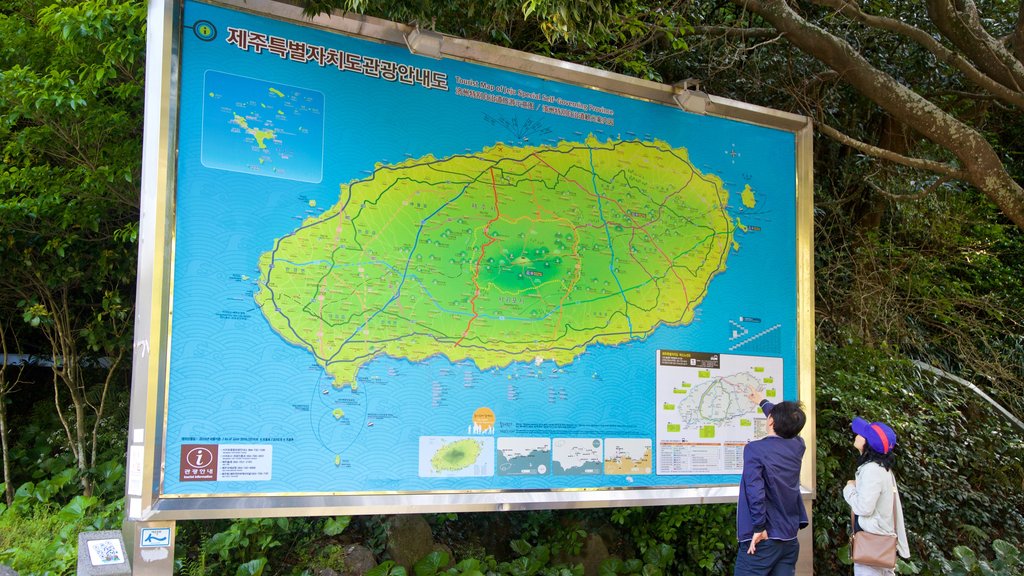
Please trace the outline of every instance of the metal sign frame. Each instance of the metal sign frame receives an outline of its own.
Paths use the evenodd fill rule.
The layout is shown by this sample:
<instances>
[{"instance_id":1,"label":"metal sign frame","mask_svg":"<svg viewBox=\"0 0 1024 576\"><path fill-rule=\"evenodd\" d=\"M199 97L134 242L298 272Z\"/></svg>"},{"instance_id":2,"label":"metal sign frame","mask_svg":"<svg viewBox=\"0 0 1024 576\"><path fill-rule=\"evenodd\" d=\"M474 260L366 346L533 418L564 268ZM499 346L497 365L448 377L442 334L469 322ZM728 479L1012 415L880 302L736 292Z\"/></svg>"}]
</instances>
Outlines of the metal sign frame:
<instances>
[{"instance_id":1,"label":"metal sign frame","mask_svg":"<svg viewBox=\"0 0 1024 576\"><path fill-rule=\"evenodd\" d=\"M664 488L594 489L358 494L305 494L266 496L238 495L163 499L159 491L166 457L163 453L169 365L169 309L173 288L177 130L182 1L178 0L151 0L149 6L139 259L126 492L127 522L157 523L182 519L406 513L410 512L485 511L736 502L738 486L696 486ZM797 356L798 397L808 408L808 422L803 434L808 447L802 473L802 486L807 502L815 495L812 197L812 123L805 117L709 95L699 105L706 114L794 133L796 145L796 186ZM437 56L485 65L668 105L680 105L681 89L465 39L427 33ZM336 14L305 18L300 7L271 0L220 0L211 4L364 39L404 46L421 31L405 25L368 17Z\"/></svg>"}]
</instances>

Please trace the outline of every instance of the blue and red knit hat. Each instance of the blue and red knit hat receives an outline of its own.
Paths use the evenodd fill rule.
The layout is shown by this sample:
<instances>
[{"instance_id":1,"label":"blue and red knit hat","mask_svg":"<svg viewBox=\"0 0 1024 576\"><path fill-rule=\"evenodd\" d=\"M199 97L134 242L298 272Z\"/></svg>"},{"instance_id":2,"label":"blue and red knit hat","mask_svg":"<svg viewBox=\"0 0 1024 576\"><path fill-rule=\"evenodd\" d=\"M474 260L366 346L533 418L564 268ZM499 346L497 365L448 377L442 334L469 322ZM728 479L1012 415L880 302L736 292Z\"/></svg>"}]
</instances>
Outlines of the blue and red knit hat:
<instances>
[{"instance_id":1,"label":"blue and red knit hat","mask_svg":"<svg viewBox=\"0 0 1024 576\"><path fill-rule=\"evenodd\" d=\"M892 428L881 422L869 422L859 417L855 417L852 422L851 429L857 434L865 438L869 446L877 452L881 454L887 454L896 446L897 440L896 435Z\"/></svg>"}]
</instances>

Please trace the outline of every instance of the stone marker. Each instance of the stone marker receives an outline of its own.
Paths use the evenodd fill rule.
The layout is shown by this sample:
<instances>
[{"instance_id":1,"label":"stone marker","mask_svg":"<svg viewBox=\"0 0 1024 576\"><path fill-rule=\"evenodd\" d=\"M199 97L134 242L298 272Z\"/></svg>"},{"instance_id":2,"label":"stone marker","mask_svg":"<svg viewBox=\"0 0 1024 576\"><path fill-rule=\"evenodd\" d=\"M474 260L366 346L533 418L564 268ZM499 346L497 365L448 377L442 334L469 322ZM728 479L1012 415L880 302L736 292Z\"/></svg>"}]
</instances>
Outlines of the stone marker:
<instances>
[{"instance_id":1,"label":"stone marker","mask_svg":"<svg viewBox=\"0 0 1024 576\"><path fill-rule=\"evenodd\" d=\"M78 557L77 576L83 576L132 575L131 569L121 532L117 531L94 531L79 533L78 546Z\"/></svg>"}]
</instances>

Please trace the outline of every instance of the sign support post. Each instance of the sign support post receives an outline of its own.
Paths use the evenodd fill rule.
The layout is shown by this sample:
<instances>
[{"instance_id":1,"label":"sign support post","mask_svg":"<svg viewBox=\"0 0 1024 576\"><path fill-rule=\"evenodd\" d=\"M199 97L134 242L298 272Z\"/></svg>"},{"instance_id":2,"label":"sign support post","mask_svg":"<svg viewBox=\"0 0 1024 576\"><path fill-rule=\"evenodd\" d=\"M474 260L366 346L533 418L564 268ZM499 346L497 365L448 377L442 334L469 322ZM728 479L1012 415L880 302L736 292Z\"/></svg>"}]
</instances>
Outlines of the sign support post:
<instances>
[{"instance_id":1,"label":"sign support post","mask_svg":"<svg viewBox=\"0 0 1024 576\"><path fill-rule=\"evenodd\" d=\"M127 549L131 550L132 576L169 576L173 575L175 542L175 521L138 521L126 520L122 528L122 532Z\"/></svg>"}]
</instances>

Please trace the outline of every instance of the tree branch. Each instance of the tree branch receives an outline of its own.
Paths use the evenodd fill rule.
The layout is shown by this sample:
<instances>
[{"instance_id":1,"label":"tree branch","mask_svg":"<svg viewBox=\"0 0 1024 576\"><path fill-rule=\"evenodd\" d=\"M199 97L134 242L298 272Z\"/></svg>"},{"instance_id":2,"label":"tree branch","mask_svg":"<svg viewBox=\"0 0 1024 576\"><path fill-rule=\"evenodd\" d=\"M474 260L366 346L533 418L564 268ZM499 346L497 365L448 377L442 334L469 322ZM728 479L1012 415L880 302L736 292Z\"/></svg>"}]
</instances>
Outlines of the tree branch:
<instances>
[{"instance_id":1,"label":"tree branch","mask_svg":"<svg viewBox=\"0 0 1024 576\"><path fill-rule=\"evenodd\" d=\"M840 143L855 149L869 156L892 162L909 167L934 173L949 178L961 180L966 179L966 173L949 164L929 160L910 157L857 140L822 122L816 122L815 126L824 134Z\"/></svg>"},{"instance_id":2,"label":"tree branch","mask_svg":"<svg viewBox=\"0 0 1024 576\"><path fill-rule=\"evenodd\" d=\"M694 26L692 34L715 38L726 38L732 40L763 39L778 36L779 32L772 28L735 28L727 26Z\"/></svg>"},{"instance_id":3,"label":"tree branch","mask_svg":"<svg viewBox=\"0 0 1024 576\"><path fill-rule=\"evenodd\" d=\"M816 4L834 9L840 13L865 25L874 28L898 34L914 41L930 52L940 62L951 66L963 73L971 82L993 94L1007 103L1024 110L1024 94L1019 90L1013 90L983 73L969 61L959 54L948 49L926 32L899 20L866 14L855 4L849 0L811 0Z\"/></svg>"},{"instance_id":4,"label":"tree branch","mask_svg":"<svg viewBox=\"0 0 1024 576\"><path fill-rule=\"evenodd\" d=\"M1018 61L1024 61L1024 2L1020 2L1018 8L1018 17L1014 29L1006 39L1006 43L1010 51L1014 54Z\"/></svg>"},{"instance_id":5,"label":"tree branch","mask_svg":"<svg viewBox=\"0 0 1024 576\"><path fill-rule=\"evenodd\" d=\"M794 11L786 0L731 0L736 4L759 14L786 36L787 40L802 51L838 72L841 78L864 96L933 143L949 151L960 161L965 179L990 198L1019 228L1024 229L1024 189L1009 173L1001 158L982 134L960 121L869 62L848 42L807 21Z\"/></svg>"},{"instance_id":6,"label":"tree branch","mask_svg":"<svg viewBox=\"0 0 1024 576\"><path fill-rule=\"evenodd\" d=\"M91 443L90 466L95 466L96 462L99 436L99 431L105 409L105 404L110 386L112 380L120 363L123 359L126 352L125 347L118 347L116 355L107 370L100 394L100 400L98 409L94 408L95 413L91 436Z\"/></svg>"},{"instance_id":7,"label":"tree branch","mask_svg":"<svg viewBox=\"0 0 1024 576\"><path fill-rule=\"evenodd\" d=\"M906 195L894 194L887 191L867 178L865 181L873 190L886 197L896 201L919 200L929 195L933 192L940 186L951 179L946 176L940 176L936 181L930 184L920 191L914 194Z\"/></svg>"},{"instance_id":8,"label":"tree branch","mask_svg":"<svg viewBox=\"0 0 1024 576\"><path fill-rule=\"evenodd\" d=\"M1013 90L1020 91L1024 88L1024 64L1007 51L1004 45L989 34L981 24L974 0L958 0L955 6L950 0L926 0L925 4L932 21L943 35L968 57L971 61L988 75Z\"/></svg>"}]
</instances>

